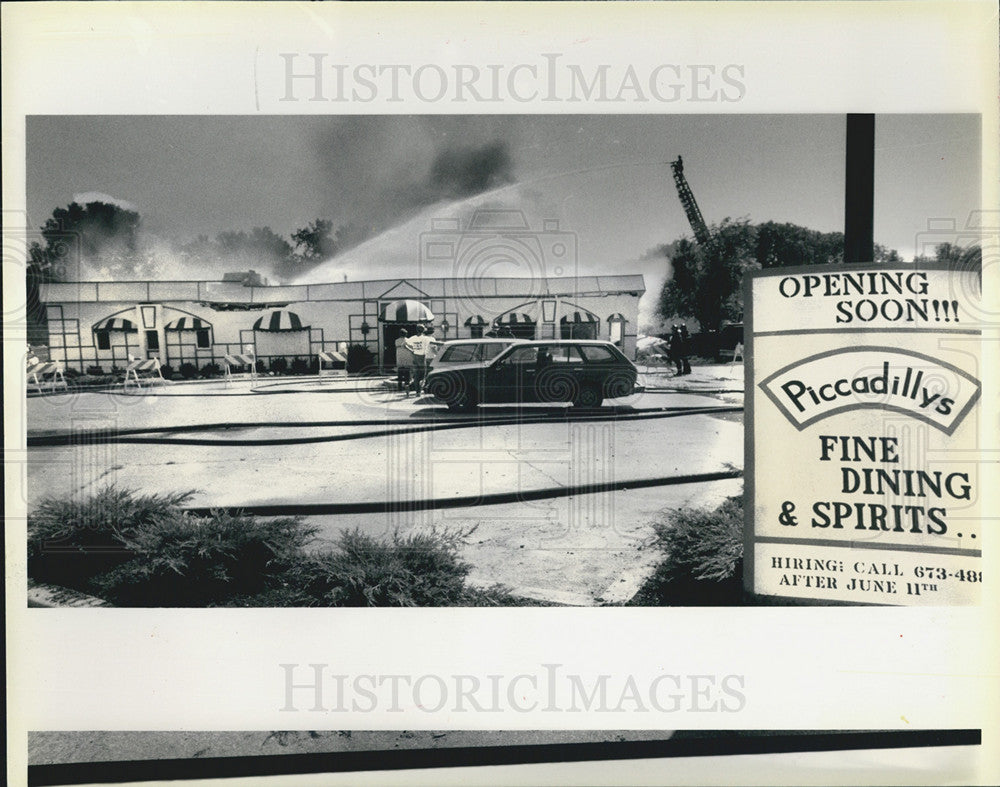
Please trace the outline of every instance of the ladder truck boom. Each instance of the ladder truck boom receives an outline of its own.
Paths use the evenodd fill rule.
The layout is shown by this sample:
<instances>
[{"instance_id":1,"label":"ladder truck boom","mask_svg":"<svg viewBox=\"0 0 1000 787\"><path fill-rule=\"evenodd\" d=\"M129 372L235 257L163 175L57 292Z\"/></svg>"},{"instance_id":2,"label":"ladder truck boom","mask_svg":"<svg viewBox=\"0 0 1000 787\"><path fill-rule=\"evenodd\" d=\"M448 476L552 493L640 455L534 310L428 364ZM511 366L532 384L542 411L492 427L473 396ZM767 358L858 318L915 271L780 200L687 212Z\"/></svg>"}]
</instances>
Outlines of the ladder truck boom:
<instances>
[{"instance_id":1,"label":"ladder truck boom","mask_svg":"<svg viewBox=\"0 0 1000 787\"><path fill-rule=\"evenodd\" d=\"M682 205L697 242L702 245L706 244L710 239L710 233L692 192L683 173L683 164L682 157L678 156L677 160L670 163L677 192Z\"/></svg>"}]
</instances>

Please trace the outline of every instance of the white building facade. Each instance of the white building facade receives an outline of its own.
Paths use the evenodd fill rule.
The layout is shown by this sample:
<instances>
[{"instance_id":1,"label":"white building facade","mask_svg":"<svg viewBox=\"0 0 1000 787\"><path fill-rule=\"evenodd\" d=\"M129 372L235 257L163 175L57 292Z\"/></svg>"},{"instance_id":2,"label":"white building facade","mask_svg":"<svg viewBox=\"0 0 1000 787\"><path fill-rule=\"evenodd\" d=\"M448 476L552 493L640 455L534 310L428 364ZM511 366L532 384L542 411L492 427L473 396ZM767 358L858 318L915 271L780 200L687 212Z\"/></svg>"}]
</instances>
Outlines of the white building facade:
<instances>
[{"instance_id":1,"label":"white building facade","mask_svg":"<svg viewBox=\"0 0 1000 787\"><path fill-rule=\"evenodd\" d=\"M386 312L389 304L402 300L418 301L431 311L435 339L446 340L477 337L496 330L526 339L593 338L615 342L629 358L634 357L639 300L646 289L641 275L552 278L414 278L284 286L247 286L237 282L207 281L151 281L47 283L40 287L40 298L46 309L50 358L80 372L99 366L103 372L124 368L131 358L156 358L176 370L183 364L221 366L225 355L245 353L251 347L266 367L280 358L286 363L354 345L364 345L383 368L394 364L394 340L405 325Z\"/></svg>"}]
</instances>

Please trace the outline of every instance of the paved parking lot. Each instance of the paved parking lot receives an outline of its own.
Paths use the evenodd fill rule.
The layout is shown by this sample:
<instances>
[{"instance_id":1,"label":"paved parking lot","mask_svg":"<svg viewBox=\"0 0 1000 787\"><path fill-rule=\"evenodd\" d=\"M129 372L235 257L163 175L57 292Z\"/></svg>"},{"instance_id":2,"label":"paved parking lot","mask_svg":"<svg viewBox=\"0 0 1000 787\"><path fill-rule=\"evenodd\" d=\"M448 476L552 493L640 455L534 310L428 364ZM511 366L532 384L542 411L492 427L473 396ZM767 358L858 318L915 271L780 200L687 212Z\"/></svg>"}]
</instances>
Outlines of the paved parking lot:
<instances>
[{"instance_id":1,"label":"paved parking lot","mask_svg":"<svg viewBox=\"0 0 1000 787\"><path fill-rule=\"evenodd\" d=\"M584 605L628 600L658 557L647 548L652 526L663 510L688 505L711 506L741 489L741 479L662 486L654 479L740 469L743 451L741 413L688 414L680 408L708 409L741 404L742 367L697 367L693 375L675 379L655 372L644 377L648 392L608 402L595 419L576 420L577 413L562 407L482 407L478 413L455 416L428 397L406 398L376 379L265 378L257 381L168 383L133 397L114 393L75 393L28 399L27 424L30 437L60 443L29 448L26 498L30 507L47 495L85 494L108 483L143 491L199 490L192 504L205 508L313 504L321 513L308 517L329 541L343 528L357 527L374 534L430 528L466 532L464 556L474 567L470 580L485 585L501 583L522 594L556 603ZM97 429L119 434L120 442L95 443L85 436ZM565 487L606 490L565 496Z\"/></svg>"}]
</instances>

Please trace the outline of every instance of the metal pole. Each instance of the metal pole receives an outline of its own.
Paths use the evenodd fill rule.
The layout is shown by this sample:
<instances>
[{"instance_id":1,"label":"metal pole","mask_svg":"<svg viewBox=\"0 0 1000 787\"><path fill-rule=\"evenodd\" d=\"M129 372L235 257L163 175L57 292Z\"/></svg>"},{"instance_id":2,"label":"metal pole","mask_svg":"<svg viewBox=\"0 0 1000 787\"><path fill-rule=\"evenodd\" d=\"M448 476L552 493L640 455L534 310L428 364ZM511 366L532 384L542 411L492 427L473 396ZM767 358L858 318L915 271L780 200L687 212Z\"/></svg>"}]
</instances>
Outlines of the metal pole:
<instances>
[{"instance_id":1,"label":"metal pole","mask_svg":"<svg viewBox=\"0 0 1000 787\"><path fill-rule=\"evenodd\" d=\"M873 227L874 193L874 114L848 114L846 128L845 222L844 241L844 263L872 262L874 254Z\"/></svg>"}]
</instances>

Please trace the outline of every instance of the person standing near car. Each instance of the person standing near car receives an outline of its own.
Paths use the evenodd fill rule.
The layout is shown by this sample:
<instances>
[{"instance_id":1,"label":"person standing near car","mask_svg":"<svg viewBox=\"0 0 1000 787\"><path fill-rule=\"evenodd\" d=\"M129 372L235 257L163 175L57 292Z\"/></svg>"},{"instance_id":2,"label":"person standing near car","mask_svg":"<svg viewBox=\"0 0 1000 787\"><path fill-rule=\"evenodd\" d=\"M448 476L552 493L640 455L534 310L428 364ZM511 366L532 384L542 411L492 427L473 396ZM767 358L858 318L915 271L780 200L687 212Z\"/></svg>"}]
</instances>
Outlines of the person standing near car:
<instances>
[{"instance_id":1,"label":"person standing near car","mask_svg":"<svg viewBox=\"0 0 1000 787\"><path fill-rule=\"evenodd\" d=\"M408 333L407 329L400 329L399 336L395 341L397 385L398 391L405 391L408 398L409 392L413 362L413 356L406 344Z\"/></svg>"},{"instance_id":2,"label":"person standing near car","mask_svg":"<svg viewBox=\"0 0 1000 787\"><path fill-rule=\"evenodd\" d=\"M423 380L426 374L428 354L433 340L425 334L425 327L418 323L415 335L407 340L405 344L413 356L413 387L418 396L421 392Z\"/></svg>"}]
</instances>

